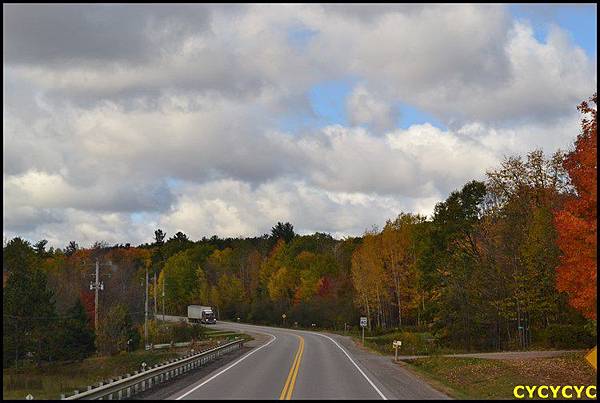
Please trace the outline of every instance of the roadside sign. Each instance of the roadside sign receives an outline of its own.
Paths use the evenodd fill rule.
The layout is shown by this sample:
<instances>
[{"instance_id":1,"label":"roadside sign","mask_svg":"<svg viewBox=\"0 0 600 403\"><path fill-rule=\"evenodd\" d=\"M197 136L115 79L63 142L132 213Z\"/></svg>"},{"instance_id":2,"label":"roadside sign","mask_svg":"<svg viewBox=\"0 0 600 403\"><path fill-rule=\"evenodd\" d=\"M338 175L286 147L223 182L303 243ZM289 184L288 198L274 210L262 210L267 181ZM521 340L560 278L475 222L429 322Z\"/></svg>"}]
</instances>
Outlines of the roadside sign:
<instances>
[{"instance_id":1,"label":"roadside sign","mask_svg":"<svg viewBox=\"0 0 600 403\"><path fill-rule=\"evenodd\" d=\"M597 347L594 347L585 357L588 362L596 369L597 369Z\"/></svg>"},{"instance_id":2,"label":"roadside sign","mask_svg":"<svg viewBox=\"0 0 600 403\"><path fill-rule=\"evenodd\" d=\"M26 397L26 400L32 400L35 398L30 394L29 393Z\"/></svg>"},{"instance_id":3,"label":"roadside sign","mask_svg":"<svg viewBox=\"0 0 600 403\"><path fill-rule=\"evenodd\" d=\"M360 325L362 333L362 343L364 347L364 330L366 326L367 328L368 320L367 322L367 317L360 317Z\"/></svg>"},{"instance_id":4,"label":"roadside sign","mask_svg":"<svg viewBox=\"0 0 600 403\"><path fill-rule=\"evenodd\" d=\"M286 314L282 314L282 318L285 319L286 318Z\"/></svg>"},{"instance_id":5,"label":"roadside sign","mask_svg":"<svg viewBox=\"0 0 600 403\"><path fill-rule=\"evenodd\" d=\"M397 363L398 359L398 350L401 346L401 341L399 340L394 340L393 342L393 346L395 350L395 360Z\"/></svg>"}]
</instances>

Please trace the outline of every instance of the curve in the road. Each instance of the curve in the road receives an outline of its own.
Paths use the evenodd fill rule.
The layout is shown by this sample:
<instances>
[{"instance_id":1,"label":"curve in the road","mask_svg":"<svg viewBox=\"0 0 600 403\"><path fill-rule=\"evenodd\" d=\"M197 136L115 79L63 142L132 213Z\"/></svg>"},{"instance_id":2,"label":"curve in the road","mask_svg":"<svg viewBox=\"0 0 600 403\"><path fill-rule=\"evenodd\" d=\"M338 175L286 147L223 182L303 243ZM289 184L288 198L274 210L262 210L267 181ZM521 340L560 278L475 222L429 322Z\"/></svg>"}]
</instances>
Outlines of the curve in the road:
<instances>
[{"instance_id":1,"label":"curve in the road","mask_svg":"<svg viewBox=\"0 0 600 403\"><path fill-rule=\"evenodd\" d=\"M294 329L278 328L228 322L221 322L223 327L249 333L265 335L271 339L258 346L223 369L181 390L169 398L178 400L187 399L350 399L372 399L379 398L385 400L391 395L387 385L381 384L381 379L372 379L371 368L363 367L352 357L350 352L333 338L321 333Z\"/></svg>"}]
</instances>

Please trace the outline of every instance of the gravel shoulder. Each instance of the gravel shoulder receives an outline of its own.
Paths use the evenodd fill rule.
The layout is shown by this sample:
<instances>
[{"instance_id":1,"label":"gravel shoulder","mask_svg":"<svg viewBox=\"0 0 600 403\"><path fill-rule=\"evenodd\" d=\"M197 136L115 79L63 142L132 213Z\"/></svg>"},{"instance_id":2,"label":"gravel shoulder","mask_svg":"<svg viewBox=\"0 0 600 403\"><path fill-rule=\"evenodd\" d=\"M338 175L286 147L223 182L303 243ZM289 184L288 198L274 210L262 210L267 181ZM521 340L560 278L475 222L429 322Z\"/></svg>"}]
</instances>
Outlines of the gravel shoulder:
<instances>
[{"instance_id":1,"label":"gravel shoulder","mask_svg":"<svg viewBox=\"0 0 600 403\"><path fill-rule=\"evenodd\" d=\"M348 351L351 355L359 364L385 387L390 392L394 395L388 398L399 399L449 399L449 396L435 388L427 382L402 366L398 365L393 361L393 357L376 354L358 345L348 336L337 335L337 334L324 333L338 342L342 347Z\"/></svg>"}]
</instances>

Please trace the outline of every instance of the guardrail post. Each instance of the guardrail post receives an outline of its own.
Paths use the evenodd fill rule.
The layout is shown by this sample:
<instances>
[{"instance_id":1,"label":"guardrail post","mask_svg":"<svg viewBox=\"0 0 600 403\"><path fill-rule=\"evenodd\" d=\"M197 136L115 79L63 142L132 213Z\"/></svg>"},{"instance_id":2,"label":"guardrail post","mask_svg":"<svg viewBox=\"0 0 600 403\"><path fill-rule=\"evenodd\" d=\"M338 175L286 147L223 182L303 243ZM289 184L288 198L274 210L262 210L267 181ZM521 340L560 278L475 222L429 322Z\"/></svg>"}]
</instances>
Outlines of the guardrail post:
<instances>
[{"instance_id":1,"label":"guardrail post","mask_svg":"<svg viewBox=\"0 0 600 403\"><path fill-rule=\"evenodd\" d=\"M109 400L118 399L118 400L130 398L136 394L147 390L165 381L189 372L226 354L235 350L243 348L243 340L233 340L218 346L204 349L198 352L187 354L179 358L170 360L166 363L160 365L156 364L147 369L135 371L131 374L124 375L98 382L98 385L88 385L87 390L81 394L79 390L75 390L73 395L61 394L61 399L74 399ZM146 375L147 370L152 372Z\"/></svg>"}]
</instances>

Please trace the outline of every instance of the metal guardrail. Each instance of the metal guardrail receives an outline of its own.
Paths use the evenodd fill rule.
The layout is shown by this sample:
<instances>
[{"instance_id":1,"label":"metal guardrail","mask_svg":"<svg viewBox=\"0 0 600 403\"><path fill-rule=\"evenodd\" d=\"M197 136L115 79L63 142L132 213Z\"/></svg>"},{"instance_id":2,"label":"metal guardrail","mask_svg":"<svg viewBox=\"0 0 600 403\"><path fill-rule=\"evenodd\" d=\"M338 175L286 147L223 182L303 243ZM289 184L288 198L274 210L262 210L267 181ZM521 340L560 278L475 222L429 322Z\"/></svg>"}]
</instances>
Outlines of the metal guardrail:
<instances>
[{"instance_id":1,"label":"metal guardrail","mask_svg":"<svg viewBox=\"0 0 600 403\"><path fill-rule=\"evenodd\" d=\"M244 340L236 340L212 349L197 353L188 355L168 362L139 372L135 371L133 375L129 374L107 383L101 383L97 386L88 386L86 391L80 392L76 390L74 394L69 396L61 395L61 400L119 400L129 398L136 394L147 390L157 385L167 381L201 366L223 355L241 348L243 344Z\"/></svg>"},{"instance_id":2,"label":"metal guardrail","mask_svg":"<svg viewBox=\"0 0 600 403\"><path fill-rule=\"evenodd\" d=\"M186 347L190 346L193 342L178 342L174 343L173 342L169 343L157 344L150 345L150 350L161 349L170 348L177 347L175 348L182 347Z\"/></svg>"},{"instance_id":3,"label":"metal guardrail","mask_svg":"<svg viewBox=\"0 0 600 403\"><path fill-rule=\"evenodd\" d=\"M178 316L168 315L156 314L155 319L167 322L188 322L188 318L185 316Z\"/></svg>"}]
</instances>

